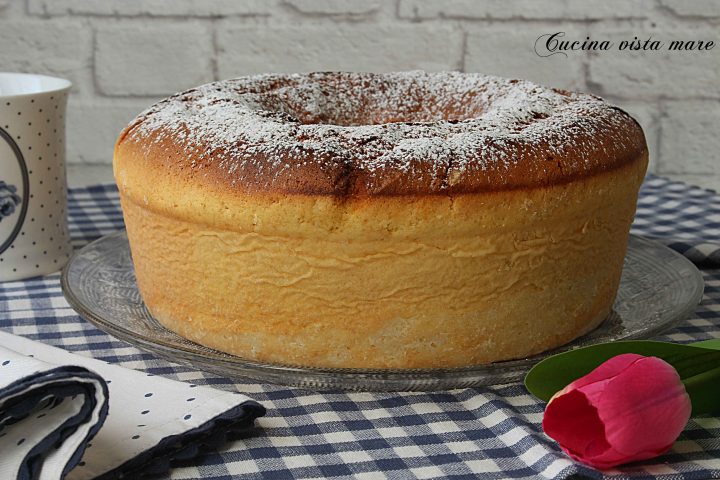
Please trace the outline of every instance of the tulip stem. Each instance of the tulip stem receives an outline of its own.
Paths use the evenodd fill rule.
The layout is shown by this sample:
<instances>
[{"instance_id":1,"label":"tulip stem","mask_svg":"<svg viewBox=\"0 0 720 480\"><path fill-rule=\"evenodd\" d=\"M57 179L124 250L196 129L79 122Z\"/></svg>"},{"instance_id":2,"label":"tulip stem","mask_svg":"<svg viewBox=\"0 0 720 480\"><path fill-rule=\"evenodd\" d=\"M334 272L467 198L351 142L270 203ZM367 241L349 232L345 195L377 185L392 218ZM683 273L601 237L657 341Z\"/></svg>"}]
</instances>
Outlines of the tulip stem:
<instances>
[{"instance_id":1,"label":"tulip stem","mask_svg":"<svg viewBox=\"0 0 720 480\"><path fill-rule=\"evenodd\" d=\"M693 415L712 413L720 411L720 366L691 377L683 378L682 381L688 394L691 398Z\"/></svg>"}]
</instances>

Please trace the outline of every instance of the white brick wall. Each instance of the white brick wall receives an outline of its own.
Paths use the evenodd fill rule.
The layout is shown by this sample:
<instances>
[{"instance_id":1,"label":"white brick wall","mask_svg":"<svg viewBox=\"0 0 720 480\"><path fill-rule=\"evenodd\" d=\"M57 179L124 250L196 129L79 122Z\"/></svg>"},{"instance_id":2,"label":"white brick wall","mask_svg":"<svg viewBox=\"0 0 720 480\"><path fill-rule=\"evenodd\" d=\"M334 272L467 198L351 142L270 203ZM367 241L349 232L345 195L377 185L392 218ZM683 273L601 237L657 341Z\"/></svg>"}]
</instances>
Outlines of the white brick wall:
<instances>
[{"instance_id":1,"label":"white brick wall","mask_svg":"<svg viewBox=\"0 0 720 480\"><path fill-rule=\"evenodd\" d=\"M213 70L213 56L208 54L213 50L212 33L208 25L201 22L165 22L144 19L131 22L125 22L97 27L95 32L94 71L98 93L109 96L128 96L161 95L181 90L212 81L214 77Z\"/></svg>"},{"instance_id":2,"label":"white brick wall","mask_svg":"<svg viewBox=\"0 0 720 480\"><path fill-rule=\"evenodd\" d=\"M463 34L447 25L387 24L368 25L360 24L327 24L301 26L271 25L258 27L236 26L223 23L218 30L218 72L221 78L233 77L249 73L276 72L302 72L333 69L340 70L391 71L395 70L420 69L433 71L458 69L461 65Z\"/></svg>"},{"instance_id":3,"label":"white brick wall","mask_svg":"<svg viewBox=\"0 0 720 480\"><path fill-rule=\"evenodd\" d=\"M629 1L625 0L607 0L596 2L591 6L586 2L578 0L518 0L514 1L502 0L487 0L483 1L471 0L400 0L399 13L401 17L416 18L452 18L481 20L486 19L534 19L571 20L633 18L645 18L647 9L652 7L652 0Z\"/></svg>"},{"instance_id":4,"label":"white brick wall","mask_svg":"<svg viewBox=\"0 0 720 480\"><path fill-rule=\"evenodd\" d=\"M616 42L636 36L643 38L720 41L720 0L609 0L591 3L578 0L125 0L0 0L0 71L40 72L67 77L75 83L68 114L68 146L70 162L77 164L109 164L116 135L128 120L156 99L200 83L249 73L347 69L383 71L410 69L478 71L533 80L548 85L588 91L604 96L634 114L644 127L651 152L651 169L657 173L720 189L720 46L708 52L571 52L567 58L560 55L540 59L532 50L537 36L563 30L571 39L609 39Z\"/></svg>"},{"instance_id":5,"label":"white brick wall","mask_svg":"<svg viewBox=\"0 0 720 480\"><path fill-rule=\"evenodd\" d=\"M534 44L538 37L549 32L546 24L529 23L521 28L510 28L507 22L486 25L469 25L465 53L464 66L467 71L488 72L502 76L517 77L561 88L576 90L586 90L584 73L585 55L573 55L566 58L561 55L555 55L544 58L538 56L534 51ZM584 38L585 34L584 26L566 25L562 29L572 38Z\"/></svg>"}]
</instances>

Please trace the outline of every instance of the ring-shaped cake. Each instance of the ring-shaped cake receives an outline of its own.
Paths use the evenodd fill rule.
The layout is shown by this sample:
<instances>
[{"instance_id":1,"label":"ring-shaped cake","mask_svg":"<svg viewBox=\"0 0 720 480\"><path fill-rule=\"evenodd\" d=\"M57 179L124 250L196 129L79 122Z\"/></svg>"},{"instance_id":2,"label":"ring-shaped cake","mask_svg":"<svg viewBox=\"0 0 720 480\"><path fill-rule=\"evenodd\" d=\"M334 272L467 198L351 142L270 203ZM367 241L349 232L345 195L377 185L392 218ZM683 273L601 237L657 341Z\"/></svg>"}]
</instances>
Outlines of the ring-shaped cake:
<instances>
[{"instance_id":1,"label":"ring-shaped cake","mask_svg":"<svg viewBox=\"0 0 720 480\"><path fill-rule=\"evenodd\" d=\"M528 356L567 342L596 327L608 315L617 291L638 191L647 167L648 153L642 129L628 114L595 96L478 74L404 72L387 74L329 73L254 76L212 83L166 98L139 115L122 133L115 147L114 164L139 289L150 312L166 327L198 343L256 361L330 368L417 368L456 367Z\"/></svg>"}]
</instances>

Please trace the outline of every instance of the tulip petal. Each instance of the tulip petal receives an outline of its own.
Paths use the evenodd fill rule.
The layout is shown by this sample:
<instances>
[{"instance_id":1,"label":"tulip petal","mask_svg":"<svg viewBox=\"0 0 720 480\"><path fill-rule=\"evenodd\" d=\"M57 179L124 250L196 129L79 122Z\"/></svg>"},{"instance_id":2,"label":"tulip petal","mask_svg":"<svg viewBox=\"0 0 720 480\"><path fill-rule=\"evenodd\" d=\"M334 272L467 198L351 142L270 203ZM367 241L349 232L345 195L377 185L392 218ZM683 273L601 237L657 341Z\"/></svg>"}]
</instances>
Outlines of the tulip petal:
<instances>
[{"instance_id":1,"label":"tulip petal","mask_svg":"<svg viewBox=\"0 0 720 480\"><path fill-rule=\"evenodd\" d=\"M637 361L608 382L601 396L594 398L592 402L605 426L605 438L612 447L619 452L632 456L634 460L649 458L665 451L677 438L689 419L691 411L690 399L675 369L667 363L655 357L646 357Z\"/></svg>"},{"instance_id":2,"label":"tulip petal","mask_svg":"<svg viewBox=\"0 0 720 480\"><path fill-rule=\"evenodd\" d=\"M669 446L662 451L654 452L649 452L645 455L628 456L611 448L601 454L594 457L588 456L582 459L576 459L586 464L598 469L603 470L614 468L620 465L652 458L659 456L669 450L671 446Z\"/></svg>"},{"instance_id":3,"label":"tulip petal","mask_svg":"<svg viewBox=\"0 0 720 480\"><path fill-rule=\"evenodd\" d=\"M629 367L637 361L647 357L638 354L629 353L625 354L621 354L611 358L603 363L588 374L576 380L566 387L579 388L592 383L613 378Z\"/></svg>"},{"instance_id":4,"label":"tulip petal","mask_svg":"<svg viewBox=\"0 0 720 480\"><path fill-rule=\"evenodd\" d=\"M597 410L580 390L573 390L555 398L547 405L543 420L543 428L546 434L557 441L566 453L577 460L584 461L588 450L596 453L606 451L610 446L605 440L605 430Z\"/></svg>"},{"instance_id":5,"label":"tulip petal","mask_svg":"<svg viewBox=\"0 0 720 480\"><path fill-rule=\"evenodd\" d=\"M558 441L562 449L571 457L596 468L605 469L625 463L656 457L669 450L689 419L691 408L690 399L675 368L660 359L625 353L611 359L586 376L572 383L556 394L547 406L542 426L548 435Z\"/></svg>"}]
</instances>

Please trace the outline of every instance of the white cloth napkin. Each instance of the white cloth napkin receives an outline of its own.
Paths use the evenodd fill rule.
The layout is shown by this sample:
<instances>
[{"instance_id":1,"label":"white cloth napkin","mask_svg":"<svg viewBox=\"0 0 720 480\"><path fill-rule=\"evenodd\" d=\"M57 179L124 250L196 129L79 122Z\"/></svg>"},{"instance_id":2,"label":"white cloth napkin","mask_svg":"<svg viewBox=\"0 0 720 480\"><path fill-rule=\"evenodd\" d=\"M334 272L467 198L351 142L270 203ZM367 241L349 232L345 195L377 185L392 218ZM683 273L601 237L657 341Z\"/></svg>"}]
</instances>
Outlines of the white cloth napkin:
<instances>
[{"instance_id":1,"label":"white cloth napkin","mask_svg":"<svg viewBox=\"0 0 720 480\"><path fill-rule=\"evenodd\" d=\"M257 417L264 415L264 408L244 395L170 380L73 354L60 349L0 331L0 479L77 479L130 477L165 471L173 459L187 459L196 454L202 445L218 443L228 432L250 428Z\"/></svg>"}]
</instances>

